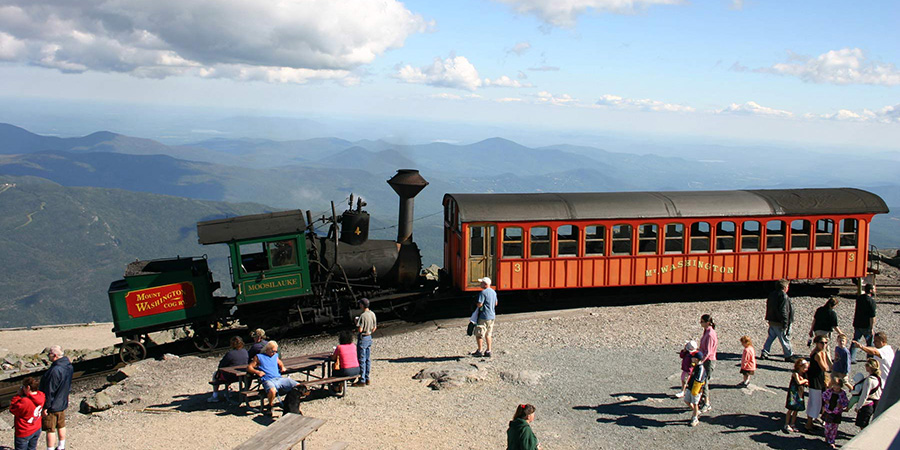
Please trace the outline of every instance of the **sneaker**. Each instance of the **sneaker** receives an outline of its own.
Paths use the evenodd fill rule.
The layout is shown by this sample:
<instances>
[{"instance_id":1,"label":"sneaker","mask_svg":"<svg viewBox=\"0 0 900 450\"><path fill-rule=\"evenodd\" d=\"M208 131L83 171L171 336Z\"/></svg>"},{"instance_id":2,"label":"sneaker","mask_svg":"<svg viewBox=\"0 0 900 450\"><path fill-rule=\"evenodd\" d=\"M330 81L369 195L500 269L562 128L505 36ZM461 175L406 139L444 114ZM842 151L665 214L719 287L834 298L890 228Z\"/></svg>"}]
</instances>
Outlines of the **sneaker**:
<instances>
[{"instance_id":1,"label":"sneaker","mask_svg":"<svg viewBox=\"0 0 900 450\"><path fill-rule=\"evenodd\" d=\"M684 391L681 391L675 394L675 398L683 398L685 394L684 395Z\"/></svg>"},{"instance_id":2,"label":"sneaker","mask_svg":"<svg viewBox=\"0 0 900 450\"><path fill-rule=\"evenodd\" d=\"M789 434L794 430L789 426L785 425L782 430L785 434Z\"/></svg>"},{"instance_id":3,"label":"sneaker","mask_svg":"<svg viewBox=\"0 0 900 450\"><path fill-rule=\"evenodd\" d=\"M711 411L711 405L709 404L705 404L700 410L701 413L706 413L710 411Z\"/></svg>"},{"instance_id":4,"label":"sneaker","mask_svg":"<svg viewBox=\"0 0 900 450\"><path fill-rule=\"evenodd\" d=\"M212 396L207 399L208 404L209 403L216 403L220 401L221 399L217 396Z\"/></svg>"},{"instance_id":5,"label":"sneaker","mask_svg":"<svg viewBox=\"0 0 900 450\"><path fill-rule=\"evenodd\" d=\"M759 358L759 359L766 360L770 359L770 357L768 353L762 352Z\"/></svg>"},{"instance_id":6,"label":"sneaker","mask_svg":"<svg viewBox=\"0 0 900 450\"><path fill-rule=\"evenodd\" d=\"M366 386L370 385L370 380L366 380L365 383Z\"/></svg>"},{"instance_id":7,"label":"sneaker","mask_svg":"<svg viewBox=\"0 0 900 450\"><path fill-rule=\"evenodd\" d=\"M691 419L690 426L693 427L697 426L699 423L699 418L695 416Z\"/></svg>"},{"instance_id":8,"label":"sneaker","mask_svg":"<svg viewBox=\"0 0 900 450\"><path fill-rule=\"evenodd\" d=\"M482 357L483 355L480 351L476 351L472 353L471 352L471 356L476 357Z\"/></svg>"},{"instance_id":9,"label":"sneaker","mask_svg":"<svg viewBox=\"0 0 900 450\"><path fill-rule=\"evenodd\" d=\"M793 363L794 361L794 360L793 356L787 356L789 357L785 357L784 360L786 362Z\"/></svg>"},{"instance_id":10,"label":"sneaker","mask_svg":"<svg viewBox=\"0 0 900 450\"><path fill-rule=\"evenodd\" d=\"M491 351L487 351L482 355L485 357L490 358L492 355Z\"/></svg>"},{"instance_id":11,"label":"sneaker","mask_svg":"<svg viewBox=\"0 0 900 450\"><path fill-rule=\"evenodd\" d=\"M363 381L357 381L350 386L355 387L365 387L367 383Z\"/></svg>"}]
</instances>

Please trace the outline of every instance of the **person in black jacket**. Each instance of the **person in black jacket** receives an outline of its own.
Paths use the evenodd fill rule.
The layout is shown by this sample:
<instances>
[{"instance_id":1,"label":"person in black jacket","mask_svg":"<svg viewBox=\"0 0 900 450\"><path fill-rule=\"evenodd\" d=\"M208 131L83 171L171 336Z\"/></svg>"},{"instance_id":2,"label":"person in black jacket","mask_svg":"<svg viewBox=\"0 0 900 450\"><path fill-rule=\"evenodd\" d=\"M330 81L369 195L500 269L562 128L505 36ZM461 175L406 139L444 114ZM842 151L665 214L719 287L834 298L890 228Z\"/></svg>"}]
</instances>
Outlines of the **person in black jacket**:
<instances>
[{"instance_id":1,"label":"person in black jacket","mask_svg":"<svg viewBox=\"0 0 900 450\"><path fill-rule=\"evenodd\" d=\"M66 443L66 430L65 411L68 406L69 396L73 374L73 367L69 359L65 357L60 346L51 346L45 350L51 362L50 369L45 373L40 382L40 390L46 395L46 400L42 420L42 428L46 433L47 450L64 450Z\"/></svg>"},{"instance_id":2,"label":"person in black jacket","mask_svg":"<svg viewBox=\"0 0 900 450\"><path fill-rule=\"evenodd\" d=\"M790 338L791 336L791 328L794 318L794 313L790 297L787 294L790 284L789 280L784 279L778 281L778 288L768 296L766 307L766 313L765 320L769 323L768 335L761 353L760 359L769 359L769 352L774 341L778 339L784 351L784 357L786 361L792 361L793 355Z\"/></svg>"}]
</instances>

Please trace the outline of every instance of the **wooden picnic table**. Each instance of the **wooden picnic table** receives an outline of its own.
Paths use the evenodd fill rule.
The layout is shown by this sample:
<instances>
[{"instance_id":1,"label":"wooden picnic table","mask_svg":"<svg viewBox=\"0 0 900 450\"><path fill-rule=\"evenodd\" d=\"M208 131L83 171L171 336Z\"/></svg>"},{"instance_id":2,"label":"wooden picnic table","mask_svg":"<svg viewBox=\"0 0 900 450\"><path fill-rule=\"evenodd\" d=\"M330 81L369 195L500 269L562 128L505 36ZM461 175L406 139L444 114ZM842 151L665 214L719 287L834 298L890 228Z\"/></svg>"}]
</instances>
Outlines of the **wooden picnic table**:
<instances>
[{"instance_id":1,"label":"wooden picnic table","mask_svg":"<svg viewBox=\"0 0 900 450\"><path fill-rule=\"evenodd\" d=\"M331 373L331 352L318 353L281 359L285 369L282 374L303 373L308 379L312 378L316 378L320 379L329 377ZM248 365L240 365L218 369L221 371L235 376L239 381L241 391L248 390L256 376L247 371ZM317 369L321 369L320 375L313 374Z\"/></svg>"},{"instance_id":2,"label":"wooden picnic table","mask_svg":"<svg viewBox=\"0 0 900 450\"><path fill-rule=\"evenodd\" d=\"M300 441L302 450L306 449L305 439L324 424L326 420L295 414L287 414L256 434L232 450L290 450Z\"/></svg>"}]
</instances>

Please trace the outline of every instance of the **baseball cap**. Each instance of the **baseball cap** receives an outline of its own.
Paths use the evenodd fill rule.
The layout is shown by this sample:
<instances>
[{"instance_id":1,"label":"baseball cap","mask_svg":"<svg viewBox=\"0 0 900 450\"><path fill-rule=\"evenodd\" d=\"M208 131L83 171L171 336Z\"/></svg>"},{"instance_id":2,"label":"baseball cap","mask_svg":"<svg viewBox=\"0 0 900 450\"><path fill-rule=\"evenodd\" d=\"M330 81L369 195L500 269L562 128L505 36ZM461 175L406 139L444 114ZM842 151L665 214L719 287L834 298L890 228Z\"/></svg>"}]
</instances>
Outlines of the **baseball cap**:
<instances>
[{"instance_id":1,"label":"baseball cap","mask_svg":"<svg viewBox=\"0 0 900 450\"><path fill-rule=\"evenodd\" d=\"M690 340L685 343L685 347L684 347L688 352L692 352L696 350L697 350L698 346L695 340Z\"/></svg>"},{"instance_id":2,"label":"baseball cap","mask_svg":"<svg viewBox=\"0 0 900 450\"><path fill-rule=\"evenodd\" d=\"M696 358L702 360L704 357L705 356L702 351L698 351L692 355L692 358Z\"/></svg>"},{"instance_id":3,"label":"baseball cap","mask_svg":"<svg viewBox=\"0 0 900 450\"><path fill-rule=\"evenodd\" d=\"M488 277L484 277L479 279L476 281L482 282L488 285L489 285L493 284L491 282L492 280Z\"/></svg>"},{"instance_id":4,"label":"baseball cap","mask_svg":"<svg viewBox=\"0 0 900 450\"><path fill-rule=\"evenodd\" d=\"M360 298L358 302L359 305L365 308L368 308L370 304L370 301L366 298Z\"/></svg>"}]
</instances>

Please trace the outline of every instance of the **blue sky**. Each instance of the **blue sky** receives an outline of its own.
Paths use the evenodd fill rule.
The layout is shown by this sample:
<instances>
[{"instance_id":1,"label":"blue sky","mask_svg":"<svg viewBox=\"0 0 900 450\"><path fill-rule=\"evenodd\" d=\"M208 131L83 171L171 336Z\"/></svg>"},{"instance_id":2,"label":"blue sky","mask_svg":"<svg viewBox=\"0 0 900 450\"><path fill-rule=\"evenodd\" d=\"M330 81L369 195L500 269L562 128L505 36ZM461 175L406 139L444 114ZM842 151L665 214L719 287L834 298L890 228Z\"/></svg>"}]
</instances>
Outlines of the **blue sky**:
<instances>
[{"instance_id":1,"label":"blue sky","mask_svg":"<svg viewBox=\"0 0 900 450\"><path fill-rule=\"evenodd\" d=\"M202 107L276 115L322 115L426 120L570 130L592 133L614 132L841 145L897 149L900 136L900 7L897 2L792 1L564 0L460 0L450 1L334 0L272 1L258 0L84 0L69 3L46 0L0 0L0 98L31 98Z\"/></svg>"}]
</instances>

